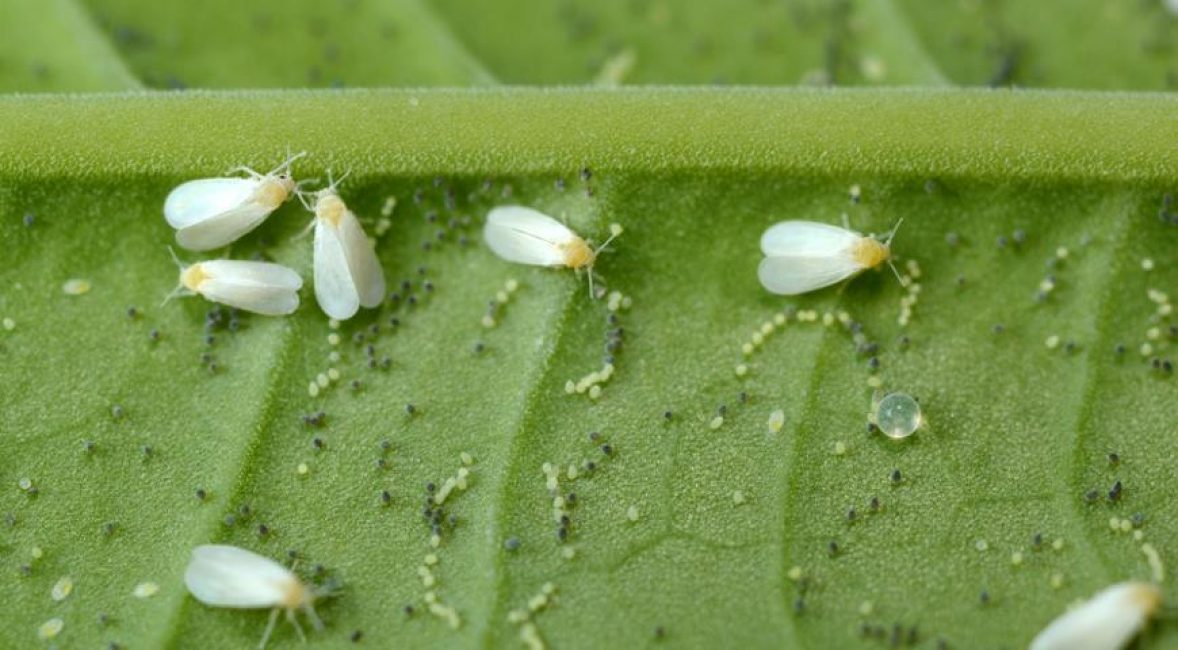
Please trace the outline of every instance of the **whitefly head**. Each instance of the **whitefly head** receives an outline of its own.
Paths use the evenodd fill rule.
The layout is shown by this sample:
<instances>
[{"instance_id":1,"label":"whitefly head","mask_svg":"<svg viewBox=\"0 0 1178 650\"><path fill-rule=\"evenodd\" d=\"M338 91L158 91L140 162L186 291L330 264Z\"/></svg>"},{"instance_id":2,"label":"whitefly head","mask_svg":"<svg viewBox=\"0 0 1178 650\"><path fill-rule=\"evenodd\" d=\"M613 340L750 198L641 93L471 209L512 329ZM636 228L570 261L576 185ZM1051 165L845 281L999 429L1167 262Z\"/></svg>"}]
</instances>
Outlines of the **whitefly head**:
<instances>
[{"instance_id":1,"label":"whitefly head","mask_svg":"<svg viewBox=\"0 0 1178 650\"><path fill-rule=\"evenodd\" d=\"M300 152L289 157L277 167L260 178L258 187L255 194L256 200L261 204L272 209L276 208L288 199L296 190L298 186L293 177L291 170L293 162L305 156L307 152Z\"/></svg>"}]
</instances>

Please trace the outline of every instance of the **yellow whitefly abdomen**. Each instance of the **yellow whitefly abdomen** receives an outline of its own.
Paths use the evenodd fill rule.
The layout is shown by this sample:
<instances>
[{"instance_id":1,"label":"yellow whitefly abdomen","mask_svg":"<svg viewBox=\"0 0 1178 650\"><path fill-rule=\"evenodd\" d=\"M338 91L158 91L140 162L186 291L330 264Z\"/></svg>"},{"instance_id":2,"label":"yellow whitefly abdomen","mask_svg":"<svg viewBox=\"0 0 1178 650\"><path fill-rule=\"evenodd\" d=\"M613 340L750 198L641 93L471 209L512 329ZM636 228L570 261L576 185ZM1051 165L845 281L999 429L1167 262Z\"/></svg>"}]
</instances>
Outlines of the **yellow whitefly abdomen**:
<instances>
[{"instance_id":1,"label":"yellow whitefly abdomen","mask_svg":"<svg viewBox=\"0 0 1178 650\"><path fill-rule=\"evenodd\" d=\"M585 240L579 237L574 237L570 242L561 245L561 250L563 257L564 263L568 268L578 269L592 266L595 261L596 254L593 249L589 247Z\"/></svg>"},{"instance_id":2,"label":"yellow whitefly abdomen","mask_svg":"<svg viewBox=\"0 0 1178 650\"><path fill-rule=\"evenodd\" d=\"M870 237L862 237L851 247L851 255L856 264L864 268L873 268L887 261L890 257L890 247Z\"/></svg>"}]
</instances>

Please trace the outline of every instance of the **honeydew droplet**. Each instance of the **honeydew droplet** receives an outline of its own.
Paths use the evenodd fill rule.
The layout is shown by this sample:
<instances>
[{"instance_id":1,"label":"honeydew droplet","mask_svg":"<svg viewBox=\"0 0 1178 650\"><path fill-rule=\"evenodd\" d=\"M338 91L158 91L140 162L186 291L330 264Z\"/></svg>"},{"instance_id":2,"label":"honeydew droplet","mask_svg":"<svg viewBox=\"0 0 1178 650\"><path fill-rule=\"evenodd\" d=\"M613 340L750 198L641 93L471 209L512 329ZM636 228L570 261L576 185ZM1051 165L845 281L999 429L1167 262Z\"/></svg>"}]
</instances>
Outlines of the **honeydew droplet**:
<instances>
[{"instance_id":1,"label":"honeydew droplet","mask_svg":"<svg viewBox=\"0 0 1178 650\"><path fill-rule=\"evenodd\" d=\"M906 438L918 429L922 423L922 417L919 404L909 395L902 393L891 393L884 397L877 406L874 416L874 423L887 436L894 439Z\"/></svg>"},{"instance_id":2,"label":"honeydew droplet","mask_svg":"<svg viewBox=\"0 0 1178 650\"><path fill-rule=\"evenodd\" d=\"M296 470L299 475L305 475L309 473L309 466L304 462L298 464Z\"/></svg>"},{"instance_id":3,"label":"honeydew droplet","mask_svg":"<svg viewBox=\"0 0 1178 650\"><path fill-rule=\"evenodd\" d=\"M733 492L732 498L735 505L741 505L745 503L745 496L742 490L737 490Z\"/></svg>"},{"instance_id":4,"label":"honeydew droplet","mask_svg":"<svg viewBox=\"0 0 1178 650\"><path fill-rule=\"evenodd\" d=\"M628 520L632 522L636 522L639 517L639 513L638 509L636 505L630 505L627 510L626 515Z\"/></svg>"},{"instance_id":5,"label":"honeydew droplet","mask_svg":"<svg viewBox=\"0 0 1178 650\"><path fill-rule=\"evenodd\" d=\"M1064 546L1064 540L1061 538L1057 538L1053 541L1052 546L1053 550L1057 551L1061 551Z\"/></svg>"},{"instance_id":6,"label":"honeydew droplet","mask_svg":"<svg viewBox=\"0 0 1178 650\"><path fill-rule=\"evenodd\" d=\"M159 585L153 582L148 581L137 584L133 591L133 595L138 598L144 599L149 598L157 594L160 588Z\"/></svg>"},{"instance_id":7,"label":"honeydew droplet","mask_svg":"<svg viewBox=\"0 0 1178 650\"><path fill-rule=\"evenodd\" d=\"M3 328L7 331L11 331L15 329L16 323L13 319L9 317L5 317L2 322Z\"/></svg>"},{"instance_id":8,"label":"honeydew droplet","mask_svg":"<svg viewBox=\"0 0 1178 650\"><path fill-rule=\"evenodd\" d=\"M1155 266L1154 261L1150 258L1143 258L1141 262L1141 266L1142 270L1147 271L1153 270Z\"/></svg>"},{"instance_id":9,"label":"honeydew droplet","mask_svg":"<svg viewBox=\"0 0 1178 650\"><path fill-rule=\"evenodd\" d=\"M562 557L567 560L571 560L575 558L576 554L576 549L570 546L565 546L562 550Z\"/></svg>"},{"instance_id":10,"label":"honeydew droplet","mask_svg":"<svg viewBox=\"0 0 1178 650\"><path fill-rule=\"evenodd\" d=\"M64 621L60 618L52 618L40 625L38 629L38 637L43 640L48 640L57 637L64 628Z\"/></svg>"},{"instance_id":11,"label":"honeydew droplet","mask_svg":"<svg viewBox=\"0 0 1178 650\"><path fill-rule=\"evenodd\" d=\"M860 615L865 616L869 616L873 613L874 609L873 603L870 601L864 601L859 606L859 610Z\"/></svg>"},{"instance_id":12,"label":"honeydew droplet","mask_svg":"<svg viewBox=\"0 0 1178 650\"><path fill-rule=\"evenodd\" d=\"M1069 255L1069 251L1067 247L1060 246L1056 250L1056 257L1059 259L1066 259Z\"/></svg>"},{"instance_id":13,"label":"honeydew droplet","mask_svg":"<svg viewBox=\"0 0 1178 650\"><path fill-rule=\"evenodd\" d=\"M82 295L89 292L92 286L89 280L75 278L67 280L62 286L63 292L69 295Z\"/></svg>"},{"instance_id":14,"label":"honeydew droplet","mask_svg":"<svg viewBox=\"0 0 1178 650\"><path fill-rule=\"evenodd\" d=\"M1011 558L1011 565L1018 566L1022 564L1024 558L1022 552L1017 551L1012 553Z\"/></svg>"},{"instance_id":15,"label":"honeydew droplet","mask_svg":"<svg viewBox=\"0 0 1178 650\"><path fill-rule=\"evenodd\" d=\"M976 550L980 552L984 552L988 550L989 546L987 541L983 539L980 539L975 542L975 546Z\"/></svg>"},{"instance_id":16,"label":"honeydew droplet","mask_svg":"<svg viewBox=\"0 0 1178 650\"><path fill-rule=\"evenodd\" d=\"M747 375L748 371L748 366L742 363L737 365L734 370L737 377L743 377Z\"/></svg>"},{"instance_id":17,"label":"honeydew droplet","mask_svg":"<svg viewBox=\"0 0 1178 650\"><path fill-rule=\"evenodd\" d=\"M1061 338L1057 335L1049 335L1045 341L1045 344L1048 349L1054 349L1058 347Z\"/></svg>"},{"instance_id":18,"label":"honeydew droplet","mask_svg":"<svg viewBox=\"0 0 1178 650\"><path fill-rule=\"evenodd\" d=\"M792 582L797 582L801 579L803 574L802 570L800 566L792 566L787 572L787 576Z\"/></svg>"},{"instance_id":19,"label":"honeydew droplet","mask_svg":"<svg viewBox=\"0 0 1178 650\"><path fill-rule=\"evenodd\" d=\"M32 559L36 560L41 559L44 555L44 551L39 546L35 546L31 548L30 553Z\"/></svg>"},{"instance_id":20,"label":"honeydew droplet","mask_svg":"<svg viewBox=\"0 0 1178 650\"><path fill-rule=\"evenodd\" d=\"M834 446L834 454L837 456L841 456L846 454L847 450L847 445L841 441L837 441Z\"/></svg>"},{"instance_id":21,"label":"honeydew droplet","mask_svg":"<svg viewBox=\"0 0 1178 650\"><path fill-rule=\"evenodd\" d=\"M33 484L30 478L23 477L18 480L18 487L23 491L27 491L33 487Z\"/></svg>"}]
</instances>

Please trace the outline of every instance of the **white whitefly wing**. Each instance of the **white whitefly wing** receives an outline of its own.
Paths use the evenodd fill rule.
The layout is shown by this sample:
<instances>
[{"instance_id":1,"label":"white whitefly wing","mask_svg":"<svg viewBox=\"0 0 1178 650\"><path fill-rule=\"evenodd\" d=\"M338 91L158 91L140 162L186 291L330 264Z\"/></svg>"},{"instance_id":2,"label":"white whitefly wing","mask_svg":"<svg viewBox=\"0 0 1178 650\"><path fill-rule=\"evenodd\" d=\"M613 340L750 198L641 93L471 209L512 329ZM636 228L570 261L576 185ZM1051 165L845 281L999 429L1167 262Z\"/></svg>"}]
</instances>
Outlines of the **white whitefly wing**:
<instances>
[{"instance_id":1,"label":"white whitefly wing","mask_svg":"<svg viewBox=\"0 0 1178 650\"><path fill-rule=\"evenodd\" d=\"M368 308L376 307L384 300L385 288L385 281L382 268L373 248L354 214L350 210L345 213L338 226L338 234L347 259L348 268L361 306Z\"/></svg>"},{"instance_id":2,"label":"white whitefly wing","mask_svg":"<svg viewBox=\"0 0 1178 650\"><path fill-rule=\"evenodd\" d=\"M337 320L348 320L358 311L360 304L360 296L349 268L345 244L338 229L325 220L316 217L313 261L314 273L314 287L317 300L321 308L328 316Z\"/></svg>"},{"instance_id":3,"label":"white whitefly wing","mask_svg":"<svg viewBox=\"0 0 1178 650\"><path fill-rule=\"evenodd\" d=\"M176 234L177 243L185 249L196 251L207 251L225 246L235 241L259 226L275 209L250 201L238 207L178 230Z\"/></svg>"},{"instance_id":4,"label":"white whitefly wing","mask_svg":"<svg viewBox=\"0 0 1178 650\"><path fill-rule=\"evenodd\" d=\"M1144 583L1125 582L1108 587L1083 604L1065 613L1056 619L1037 635L1030 645L1030 650L1116 650L1124 647L1138 633L1160 602L1160 593L1155 586Z\"/></svg>"},{"instance_id":5,"label":"white whitefly wing","mask_svg":"<svg viewBox=\"0 0 1178 650\"><path fill-rule=\"evenodd\" d=\"M201 602L213 606L232 608L266 608L279 606L293 586L300 584L297 576L281 565L268 558L240 548L224 545L202 545L193 550L192 557L185 573L185 582L190 593Z\"/></svg>"},{"instance_id":6,"label":"white whitefly wing","mask_svg":"<svg viewBox=\"0 0 1178 650\"><path fill-rule=\"evenodd\" d=\"M176 229L182 229L238 208L250 200L261 181L251 178L210 178L185 182L173 189L165 199L164 212L167 222Z\"/></svg>"},{"instance_id":7,"label":"white whitefly wing","mask_svg":"<svg viewBox=\"0 0 1178 650\"><path fill-rule=\"evenodd\" d=\"M509 261L531 265L550 266L565 266L564 256L560 246L578 237L573 231L553 218L535 210L520 206L501 206L493 209L488 213L484 231L484 239L493 252L500 257Z\"/></svg>"},{"instance_id":8,"label":"white whitefly wing","mask_svg":"<svg viewBox=\"0 0 1178 650\"><path fill-rule=\"evenodd\" d=\"M198 288L199 293L210 300L263 315L286 315L294 312L299 304L298 291L302 285L302 280L292 269L273 263L232 260L212 260L201 263L201 269L208 277L201 282Z\"/></svg>"},{"instance_id":9,"label":"white whitefly wing","mask_svg":"<svg viewBox=\"0 0 1178 650\"><path fill-rule=\"evenodd\" d=\"M283 265L267 262L221 259L202 262L201 267L205 274L214 278L233 278L236 282L261 286L270 286L298 291L302 286L302 278L293 270Z\"/></svg>"},{"instance_id":10,"label":"white whitefly wing","mask_svg":"<svg viewBox=\"0 0 1178 650\"><path fill-rule=\"evenodd\" d=\"M763 286L770 292L781 295L796 295L829 286L839 282L862 270L861 266L854 262L849 253L838 256L824 257L790 256L780 257L773 256L762 259L758 268L758 276Z\"/></svg>"},{"instance_id":11,"label":"white whitefly wing","mask_svg":"<svg viewBox=\"0 0 1178 650\"><path fill-rule=\"evenodd\" d=\"M836 255L848 249L863 236L859 233L829 224L807 221L794 220L780 222L768 228L762 235L760 243L762 251L766 256L826 257Z\"/></svg>"}]
</instances>

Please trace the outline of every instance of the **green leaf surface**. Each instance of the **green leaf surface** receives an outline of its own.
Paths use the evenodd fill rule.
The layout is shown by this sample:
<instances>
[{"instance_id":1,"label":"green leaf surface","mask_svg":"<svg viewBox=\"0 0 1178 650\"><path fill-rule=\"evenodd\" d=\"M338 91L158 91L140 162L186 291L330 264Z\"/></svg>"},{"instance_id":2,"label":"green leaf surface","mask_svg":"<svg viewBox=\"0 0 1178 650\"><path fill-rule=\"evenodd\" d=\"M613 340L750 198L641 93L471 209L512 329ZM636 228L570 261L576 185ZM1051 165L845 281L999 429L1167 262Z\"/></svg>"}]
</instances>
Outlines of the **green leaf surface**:
<instances>
[{"instance_id":1,"label":"green leaf surface","mask_svg":"<svg viewBox=\"0 0 1178 650\"><path fill-rule=\"evenodd\" d=\"M251 647L261 636L267 613L209 609L187 595L181 576L194 545L231 542L284 561L294 548L306 580L340 579L343 593L319 605L327 630L309 634L308 647L352 647L352 636L377 647L515 647L524 628L508 619L551 583L556 591L530 621L551 647L877 647L915 627L918 647L1018 647L1073 601L1117 580L1152 578L1144 541L1172 568L1178 519L1173 493L1175 379L1149 362L1174 358L1173 317L1160 318L1147 290L1178 287L1175 226L1157 216L1178 181L1178 158L1162 144L1178 140L1178 99L1168 95L977 91L548 90L160 93L0 98L0 306L4 459L0 463L0 547L8 606L0 610L0 646L36 648L39 624L61 617L57 647ZM161 201L174 184L243 164L269 169L293 149L311 154L294 168L301 179L351 169L341 194L374 234L390 197L397 199L377 248L396 297L333 330L305 288L302 309L289 319L245 315L205 327L211 305L198 297L159 302L176 285ZM857 230L882 233L905 219L893 246L901 273L919 264L921 292L907 327L897 323L906 291L887 271L866 273L846 286L788 300L766 294L755 278L760 232L782 218L840 222L843 214ZM614 315L571 271L509 266L480 244L485 211L504 202L537 206L599 242L614 221L627 228L596 266L604 283L633 301ZM296 237L310 218L294 201L224 254L272 258L310 276L311 242ZM865 432L872 378L918 397L929 426L902 442ZM421 513L427 485L456 475L464 452L473 457L468 489L449 495L438 548ZM566 383L600 368L608 330L624 328L615 373L597 400L564 392ZM576 492L568 540L560 542L543 464L563 466L558 493ZM462 618L457 630L427 611L420 567L429 565L437 598ZM836 317L844 310L879 347L877 372ZM817 323L791 315L746 356L741 346L790 307L816 311ZM521 285L486 328L487 305L511 278ZM1166 624L1149 633L1145 648L1178 647L1178 631ZM1141 539L1109 527L1140 512ZM294 630L280 624L272 647L299 647ZM312 397L309 384L334 367L341 375ZM75 585L62 602L49 596L63 575ZM71 277L93 284L83 296L62 291ZM786 414L780 433L766 426L774 409ZM132 593L144 581L161 587L148 599ZM1118 479L1125 488L1117 502L1103 496ZM1056 288L1036 301L1047 275Z\"/></svg>"}]
</instances>

